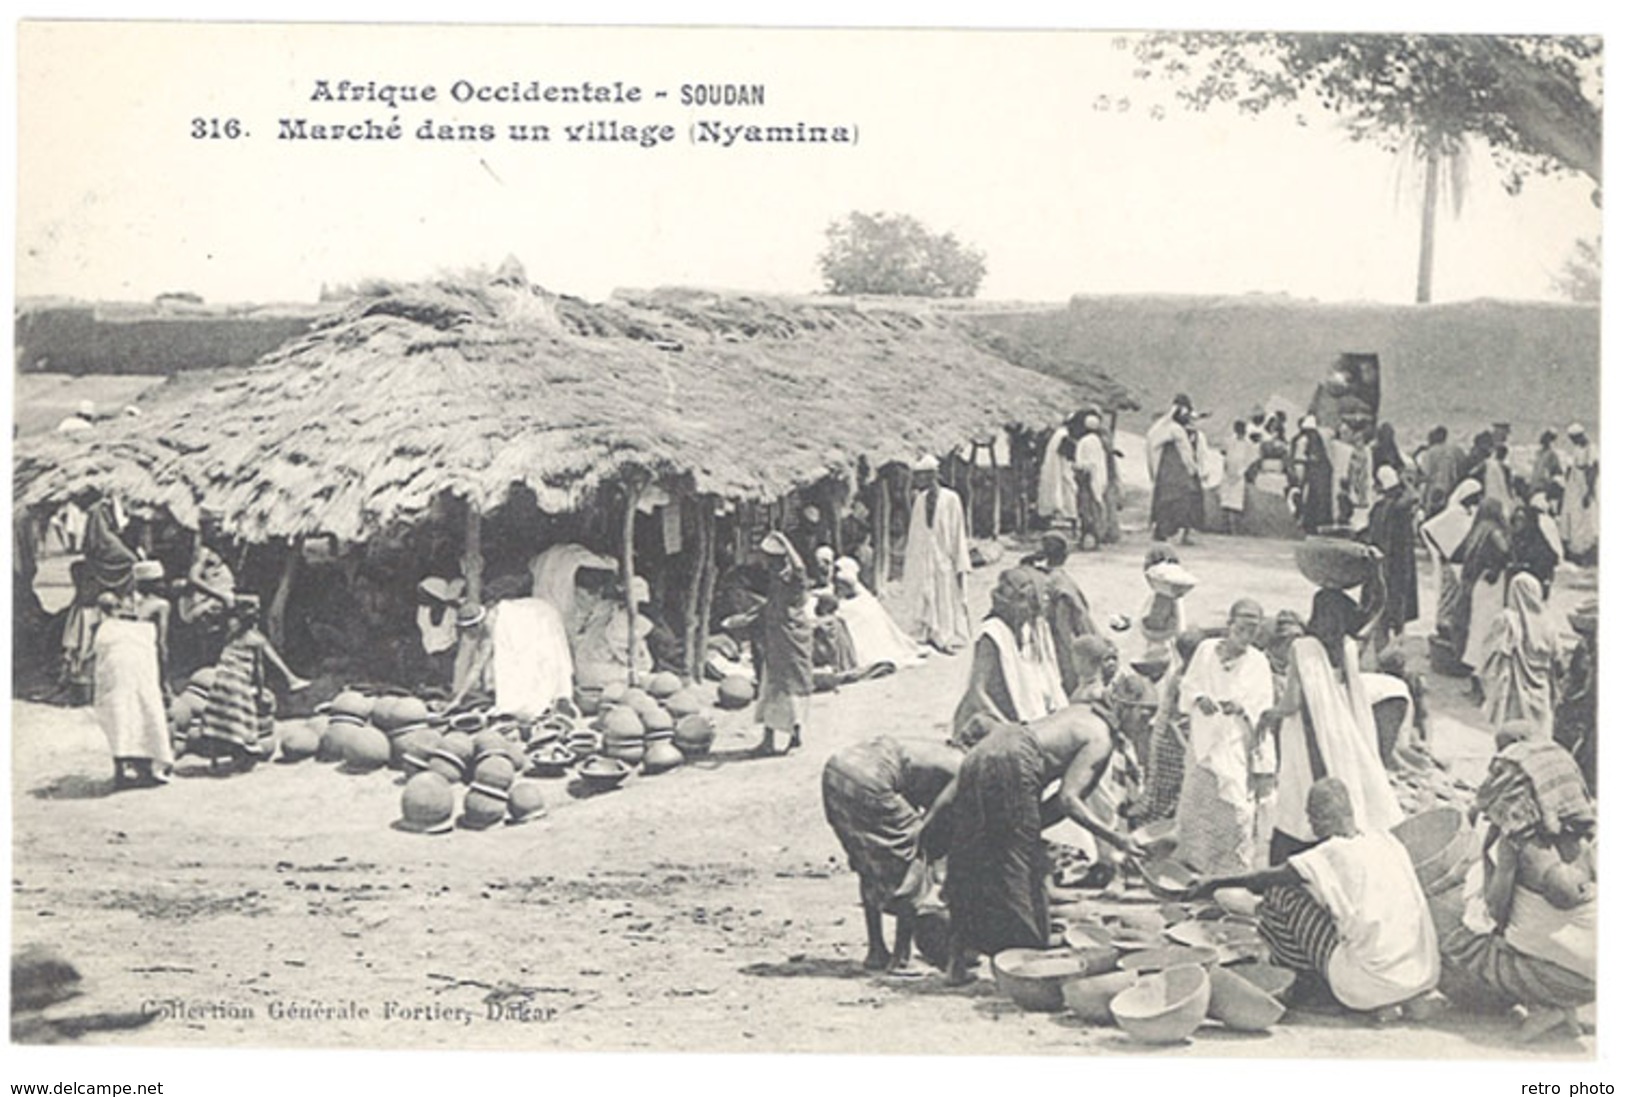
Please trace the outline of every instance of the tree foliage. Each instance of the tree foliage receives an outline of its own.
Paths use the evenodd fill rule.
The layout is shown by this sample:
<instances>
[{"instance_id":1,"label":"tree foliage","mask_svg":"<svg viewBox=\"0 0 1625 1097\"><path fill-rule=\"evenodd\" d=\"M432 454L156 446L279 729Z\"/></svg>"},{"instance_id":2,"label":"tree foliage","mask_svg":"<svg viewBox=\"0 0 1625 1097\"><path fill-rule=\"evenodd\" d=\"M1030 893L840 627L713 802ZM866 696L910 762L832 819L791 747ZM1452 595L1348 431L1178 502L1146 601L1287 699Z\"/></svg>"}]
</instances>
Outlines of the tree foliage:
<instances>
[{"instance_id":1,"label":"tree foliage","mask_svg":"<svg viewBox=\"0 0 1625 1097\"><path fill-rule=\"evenodd\" d=\"M1219 102L1251 114L1312 100L1345 119L1353 139L1373 142L1389 151L1456 155L1470 138L1482 139L1491 151L1507 189L1515 194L1529 175L1573 170L1601 182L1601 39L1571 36L1388 35L1157 32L1140 37L1134 45L1138 77L1163 77L1176 83L1178 100L1199 111Z\"/></svg>"},{"instance_id":2,"label":"tree foliage","mask_svg":"<svg viewBox=\"0 0 1625 1097\"><path fill-rule=\"evenodd\" d=\"M1599 238L1583 239L1577 239L1560 272L1552 280L1553 288L1571 302L1594 303L1601 301L1601 255Z\"/></svg>"},{"instance_id":3,"label":"tree foliage","mask_svg":"<svg viewBox=\"0 0 1625 1097\"><path fill-rule=\"evenodd\" d=\"M886 213L867 214L854 211L826 228L827 245L818 260L827 291L836 294L912 295L930 297L973 297L987 272L984 253L957 240L952 233L934 234L912 216Z\"/></svg>"}]
</instances>

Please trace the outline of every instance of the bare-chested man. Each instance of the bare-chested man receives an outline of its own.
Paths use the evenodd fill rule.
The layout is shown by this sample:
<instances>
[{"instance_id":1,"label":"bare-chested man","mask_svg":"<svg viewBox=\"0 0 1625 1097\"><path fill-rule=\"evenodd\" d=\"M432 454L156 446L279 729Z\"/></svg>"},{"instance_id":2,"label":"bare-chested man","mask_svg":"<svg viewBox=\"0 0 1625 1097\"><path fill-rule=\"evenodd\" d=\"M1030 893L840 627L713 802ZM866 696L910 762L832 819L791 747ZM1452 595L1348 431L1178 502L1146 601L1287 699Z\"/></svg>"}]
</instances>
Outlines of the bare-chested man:
<instances>
[{"instance_id":1,"label":"bare-chested man","mask_svg":"<svg viewBox=\"0 0 1625 1097\"><path fill-rule=\"evenodd\" d=\"M1017 947L1043 948L1049 944L1048 902L1045 887L1048 866L1042 840L1044 828L1068 817L1113 847L1138 853L1128 839L1101 825L1084 805L1106 771L1114 750L1109 708L1098 700L1076 700L1065 708L1025 725L993 721L992 730L968 752L957 777L944 791L926 818L927 842L933 844L944 829L949 835L947 879L944 892L953 924L949 982L969 982L971 956ZM1046 800L1045 789L1059 779L1059 790Z\"/></svg>"}]
</instances>

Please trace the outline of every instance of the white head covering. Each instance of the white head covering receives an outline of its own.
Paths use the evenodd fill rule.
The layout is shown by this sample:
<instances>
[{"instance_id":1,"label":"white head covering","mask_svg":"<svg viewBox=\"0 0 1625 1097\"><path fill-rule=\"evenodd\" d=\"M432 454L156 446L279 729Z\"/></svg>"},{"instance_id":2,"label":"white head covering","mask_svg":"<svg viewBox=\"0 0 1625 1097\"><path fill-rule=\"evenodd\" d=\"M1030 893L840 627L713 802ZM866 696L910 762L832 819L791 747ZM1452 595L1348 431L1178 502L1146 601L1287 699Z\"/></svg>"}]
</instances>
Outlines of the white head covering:
<instances>
[{"instance_id":1,"label":"white head covering","mask_svg":"<svg viewBox=\"0 0 1625 1097\"><path fill-rule=\"evenodd\" d=\"M926 454L915 461L912 467L913 471L918 472L938 472L940 465L938 459L934 455Z\"/></svg>"},{"instance_id":2,"label":"white head covering","mask_svg":"<svg viewBox=\"0 0 1625 1097\"><path fill-rule=\"evenodd\" d=\"M1397 471L1388 465L1382 465L1376 470L1375 479L1379 487L1386 491L1400 484L1400 477Z\"/></svg>"},{"instance_id":3,"label":"white head covering","mask_svg":"<svg viewBox=\"0 0 1625 1097\"><path fill-rule=\"evenodd\" d=\"M815 548L814 555L815 560L822 564L827 565L833 564L835 557L833 548L827 545L820 545Z\"/></svg>"},{"instance_id":4,"label":"white head covering","mask_svg":"<svg viewBox=\"0 0 1625 1097\"><path fill-rule=\"evenodd\" d=\"M836 561L834 567L834 573L837 578L847 582L855 584L859 581L860 573L860 565L853 557L843 556Z\"/></svg>"},{"instance_id":5,"label":"white head covering","mask_svg":"<svg viewBox=\"0 0 1625 1097\"><path fill-rule=\"evenodd\" d=\"M630 592L634 604L642 604L652 601L651 591L647 581L643 576L634 575L630 585Z\"/></svg>"},{"instance_id":6,"label":"white head covering","mask_svg":"<svg viewBox=\"0 0 1625 1097\"><path fill-rule=\"evenodd\" d=\"M1310 414L1304 416L1300 421L1300 429L1313 430L1318 428L1318 421L1314 415Z\"/></svg>"}]
</instances>

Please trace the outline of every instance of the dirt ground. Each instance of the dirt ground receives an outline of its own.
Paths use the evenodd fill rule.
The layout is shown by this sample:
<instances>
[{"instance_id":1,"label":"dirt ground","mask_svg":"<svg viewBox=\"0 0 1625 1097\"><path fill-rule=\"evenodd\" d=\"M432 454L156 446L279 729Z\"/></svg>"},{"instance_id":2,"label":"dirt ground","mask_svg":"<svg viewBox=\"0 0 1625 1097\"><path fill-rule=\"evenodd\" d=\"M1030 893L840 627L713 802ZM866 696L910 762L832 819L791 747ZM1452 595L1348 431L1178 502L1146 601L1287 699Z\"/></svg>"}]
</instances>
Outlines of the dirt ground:
<instances>
[{"instance_id":1,"label":"dirt ground","mask_svg":"<svg viewBox=\"0 0 1625 1097\"><path fill-rule=\"evenodd\" d=\"M725 714L714 759L588 797L564 781L548 782L549 816L531 825L426 837L392 830L400 793L395 773L350 776L322 763L266 764L246 775L212 779L190 759L169 788L112 795L106 744L89 711L13 703L13 945L46 944L73 959L88 989L70 1011L159 1010L161 1019L137 1030L86 1035L86 1044L611 1050L1149 1054L1114 1028L1089 1028L1064 1015L1023 1014L996 995L987 974L970 989L950 989L937 973L907 980L862 972L864 937L856 885L822 816L818 778L825 756L846 743L882 733L932 736L943 732L969 665L967 654L816 697L807 749L776 760L745 759L753 733L745 714ZM1520 1048L1506 1019L1447 1016L1434 1023L1377 1029L1339 1016L1293 1012L1268 1035L1239 1035L1208 1025L1185 1045L1153 1052L1159 1057L1593 1057L1595 1036ZM1293 567L1291 544L1208 536L1182 555L1202 582L1187 601L1192 624L1219 623L1230 600L1247 593L1274 609L1307 607L1312 590ZM1098 615L1136 612L1146 594L1139 572L1144 533L1111 550L1074 557L1069 565ZM1478 777L1492 746L1456 681L1433 679L1436 749L1462 776ZM1594 573L1564 572L1553 602L1563 612L1594 588ZM997 566L974 573L972 615L982 614ZM1408 642L1419 654L1425 619Z\"/></svg>"}]
</instances>

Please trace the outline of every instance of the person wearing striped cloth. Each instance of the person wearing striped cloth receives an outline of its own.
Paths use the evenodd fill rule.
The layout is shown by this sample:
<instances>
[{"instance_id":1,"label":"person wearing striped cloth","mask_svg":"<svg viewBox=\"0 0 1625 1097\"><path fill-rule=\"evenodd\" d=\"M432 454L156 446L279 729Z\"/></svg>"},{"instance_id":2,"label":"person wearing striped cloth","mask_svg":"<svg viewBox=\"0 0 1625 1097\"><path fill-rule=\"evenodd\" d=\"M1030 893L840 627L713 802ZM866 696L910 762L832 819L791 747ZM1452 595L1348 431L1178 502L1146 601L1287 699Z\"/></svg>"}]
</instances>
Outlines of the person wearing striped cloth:
<instances>
[{"instance_id":1,"label":"person wearing striped cloth","mask_svg":"<svg viewBox=\"0 0 1625 1097\"><path fill-rule=\"evenodd\" d=\"M1425 896L1405 847L1386 829L1363 833L1357 828L1349 790L1340 779L1327 776L1310 787L1307 810L1316 841L1310 848L1289 857L1285 863L1244 875L1211 877L1199 881L1189 893L1191 898L1216 897L1225 908L1255 914L1274 963L1320 979L1341 1006L1371 1014L1379 1021L1392 1020L1414 1002L1418 1015L1434 1007L1441 966L1439 946Z\"/></svg>"}]
</instances>

